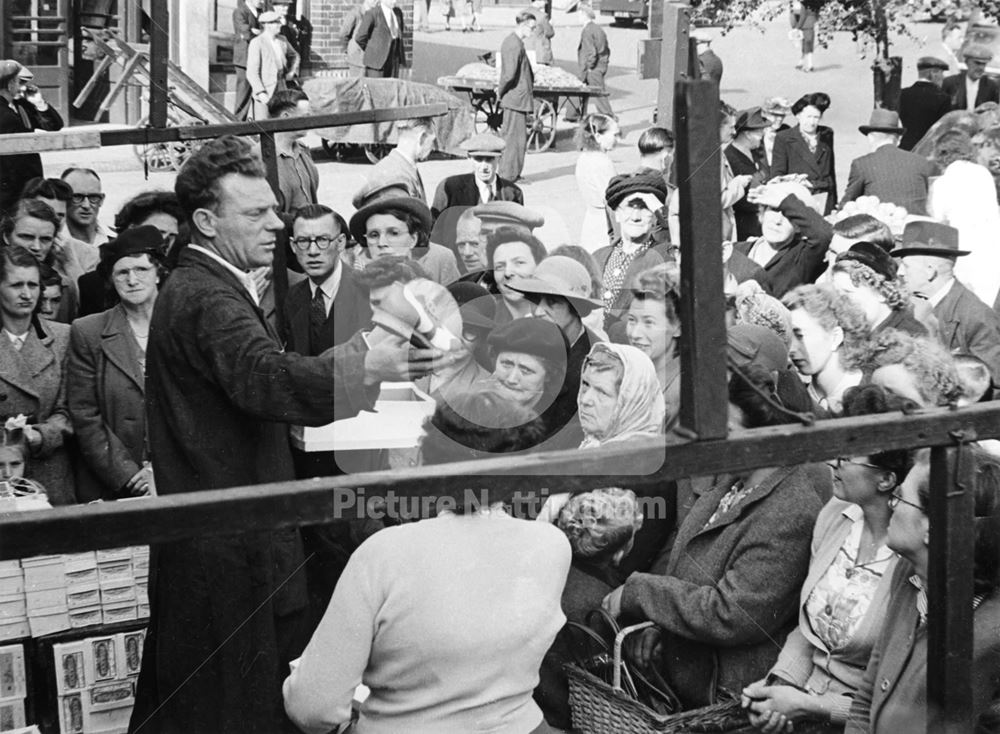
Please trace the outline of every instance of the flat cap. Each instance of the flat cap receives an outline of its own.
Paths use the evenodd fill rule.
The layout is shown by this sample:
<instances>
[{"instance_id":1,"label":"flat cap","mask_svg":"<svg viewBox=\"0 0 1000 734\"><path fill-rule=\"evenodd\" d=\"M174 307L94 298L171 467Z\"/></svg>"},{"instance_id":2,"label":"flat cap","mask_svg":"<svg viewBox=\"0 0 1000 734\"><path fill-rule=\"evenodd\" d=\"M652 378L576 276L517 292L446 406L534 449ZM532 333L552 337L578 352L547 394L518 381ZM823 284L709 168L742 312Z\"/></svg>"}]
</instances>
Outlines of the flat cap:
<instances>
[{"instance_id":1,"label":"flat cap","mask_svg":"<svg viewBox=\"0 0 1000 734\"><path fill-rule=\"evenodd\" d=\"M543 215L533 210L511 201L492 201L474 207L472 211L475 216L480 219L484 226L491 231L497 227L507 225L524 227L530 230L544 225L545 219Z\"/></svg>"},{"instance_id":2,"label":"flat cap","mask_svg":"<svg viewBox=\"0 0 1000 734\"><path fill-rule=\"evenodd\" d=\"M990 47L980 43L971 43L961 50L963 58L985 62L988 62L993 59L994 53Z\"/></svg>"},{"instance_id":3,"label":"flat cap","mask_svg":"<svg viewBox=\"0 0 1000 734\"><path fill-rule=\"evenodd\" d=\"M947 71L949 67L946 61L933 56L923 56L918 59L916 67L918 70L929 69L938 69Z\"/></svg>"},{"instance_id":4,"label":"flat cap","mask_svg":"<svg viewBox=\"0 0 1000 734\"><path fill-rule=\"evenodd\" d=\"M18 76L26 69L19 62L12 60L0 60L0 82L5 84L11 79L16 76Z\"/></svg>"},{"instance_id":5,"label":"flat cap","mask_svg":"<svg viewBox=\"0 0 1000 734\"><path fill-rule=\"evenodd\" d=\"M474 135L461 143L460 147L464 150L471 156L477 155L482 156L492 156L496 157L500 156L506 146L505 140L489 132L485 132Z\"/></svg>"},{"instance_id":6,"label":"flat cap","mask_svg":"<svg viewBox=\"0 0 1000 734\"><path fill-rule=\"evenodd\" d=\"M629 197L635 194L650 194L654 196L662 203L666 201L667 195L667 187L662 175L657 172L646 173L626 174L616 176L612 178L606 190L605 195L607 205L612 209L617 209L619 205Z\"/></svg>"}]
</instances>

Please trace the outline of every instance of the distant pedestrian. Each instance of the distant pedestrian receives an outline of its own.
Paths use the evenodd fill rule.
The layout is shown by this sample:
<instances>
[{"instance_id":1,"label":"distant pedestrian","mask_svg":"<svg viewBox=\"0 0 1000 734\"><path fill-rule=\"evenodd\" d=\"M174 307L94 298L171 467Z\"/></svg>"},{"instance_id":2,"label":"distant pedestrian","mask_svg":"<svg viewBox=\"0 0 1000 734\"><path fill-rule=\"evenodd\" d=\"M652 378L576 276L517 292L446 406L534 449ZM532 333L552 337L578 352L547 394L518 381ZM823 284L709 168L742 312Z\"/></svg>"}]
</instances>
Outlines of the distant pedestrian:
<instances>
[{"instance_id":1,"label":"distant pedestrian","mask_svg":"<svg viewBox=\"0 0 1000 734\"><path fill-rule=\"evenodd\" d=\"M397 7L394 0L380 0L378 4L366 12L355 34L354 39L364 52L365 76L379 78L395 78L399 76L399 69L407 64L403 42L404 32L404 21L402 11Z\"/></svg>"},{"instance_id":2,"label":"distant pedestrian","mask_svg":"<svg viewBox=\"0 0 1000 734\"><path fill-rule=\"evenodd\" d=\"M531 0L531 10L537 21L535 28L531 36L525 42L526 49L530 52L534 51L535 57L534 62L537 64L552 65L554 58L551 45L551 39L556 35L545 9L546 0Z\"/></svg>"},{"instance_id":3,"label":"distant pedestrian","mask_svg":"<svg viewBox=\"0 0 1000 734\"><path fill-rule=\"evenodd\" d=\"M365 76L364 50L356 43L355 36L365 14L376 5L376 0L363 0L358 4L354 5L348 12L341 26L339 37L346 50L347 62L350 70L349 75L353 77L360 77ZM416 0L417 4L423 4L425 0ZM418 26L418 30L426 30Z\"/></svg>"},{"instance_id":4,"label":"distant pedestrian","mask_svg":"<svg viewBox=\"0 0 1000 734\"><path fill-rule=\"evenodd\" d=\"M945 78L942 83L942 90L950 96L952 104L951 109L974 111L978 106L987 102L1000 102L1000 85L986 75L986 68L994 55L991 48L979 43L971 43L962 52L967 68L959 73Z\"/></svg>"},{"instance_id":5,"label":"distant pedestrian","mask_svg":"<svg viewBox=\"0 0 1000 734\"><path fill-rule=\"evenodd\" d=\"M272 10L260 13L259 19L262 31L249 42L246 75L253 94L253 119L268 119L267 106L276 92L287 88L287 83L298 76L300 57L284 37L278 34L282 26L281 16Z\"/></svg>"},{"instance_id":6,"label":"distant pedestrian","mask_svg":"<svg viewBox=\"0 0 1000 734\"><path fill-rule=\"evenodd\" d=\"M503 123L501 135L507 143L500 160L499 175L513 183L521 176L527 145L527 117L534 109L533 89L534 85L533 73L526 51L524 42L533 32L537 22L534 14L529 9L517 13L515 30L502 42L500 76L497 95L503 110Z\"/></svg>"},{"instance_id":7,"label":"distant pedestrian","mask_svg":"<svg viewBox=\"0 0 1000 734\"><path fill-rule=\"evenodd\" d=\"M699 30L691 33L691 38L697 41L697 46L700 69L700 76L704 79L711 79L721 86L721 81L724 69L722 60L711 48L712 39L706 32Z\"/></svg>"},{"instance_id":8,"label":"distant pedestrian","mask_svg":"<svg viewBox=\"0 0 1000 734\"><path fill-rule=\"evenodd\" d=\"M917 62L918 79L913 84L900 92L899 111L900 120L905 130L899 148L910 151L940 118L951 109L950 97L942 89L944 74L948 69L948 63L934 56L923 56Z\"/></svg>"},{"instance_id":9,"label":"distant pedestrian","mask_svg":"<svg viewBox=\"0 0 1000 734\"><path fill-rule=\"evenodd\" d=\"M581 5L579 10L582 27L581 36L578 48L578 60L580 67L580 79L589 86L598 89L601 93L606 92L605 78L609 67L610 51L607 37L604 31L596 22L596 13L590 5ZM615 116L607 96L593 96L596 112L613 117Z\"/></svg>"},{"instance_id":10,"label":"distant pedestrian","mask_svg":"<svg viewBox=\"0 0 1000 734\"><path fill-rule=\"evenodd\" d=\"M824 0L792 0L790 17L793 34L799 38L801 55L800 59L795 68L811 73L814 69L813 62L816 27L819 16L819 12Z\"/></svg>"}]
</instances>

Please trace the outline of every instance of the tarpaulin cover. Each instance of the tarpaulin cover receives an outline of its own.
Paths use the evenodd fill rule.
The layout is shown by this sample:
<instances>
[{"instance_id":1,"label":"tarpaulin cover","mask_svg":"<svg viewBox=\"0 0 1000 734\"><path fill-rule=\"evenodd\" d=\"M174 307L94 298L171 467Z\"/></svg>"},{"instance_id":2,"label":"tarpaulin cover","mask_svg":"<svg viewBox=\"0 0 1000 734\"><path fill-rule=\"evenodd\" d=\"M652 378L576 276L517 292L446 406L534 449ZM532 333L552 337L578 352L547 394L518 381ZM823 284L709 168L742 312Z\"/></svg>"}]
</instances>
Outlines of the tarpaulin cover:
<instances>
[{"instance_id":1,"label":"tarpaulin cover","mask_svg":"<svg viewBox=\"0 0 1000 734\"><path fill-rule=\"evenodd\" d=\"M383 109L446 102L449 112L445 115L433 118L439 149L463 156L458 145L474 133L472 113L468 102L438 87L432 85L396 79L366 78L312 78L303 83L303 90L309 95L314 113L319 114L346 112L369 109ZM396 122L389 122L317 129L316 134L333 142L363 144L396 142Z\"/></svg>"}]
</instances>

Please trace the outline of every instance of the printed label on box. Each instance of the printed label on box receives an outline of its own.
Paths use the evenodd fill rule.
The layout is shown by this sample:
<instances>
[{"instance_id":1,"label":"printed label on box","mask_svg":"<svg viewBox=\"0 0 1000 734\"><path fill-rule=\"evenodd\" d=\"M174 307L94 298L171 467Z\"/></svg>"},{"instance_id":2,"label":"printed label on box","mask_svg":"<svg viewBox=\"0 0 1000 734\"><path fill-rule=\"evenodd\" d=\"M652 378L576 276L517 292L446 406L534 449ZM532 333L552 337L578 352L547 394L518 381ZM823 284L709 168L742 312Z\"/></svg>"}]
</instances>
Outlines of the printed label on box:
<instances>
[{"instance_id":1,"label":"printed label on box","mask_svg":"<svg viewBox=\"0 0 1000 734\"><path fill-rule=\"evenodd\" d=\"M15 699L13 700L0 700L0 732L6 732L25 727L24 699Z\"/></svg>"},{"instance_id":2,"label":"printed label on box","mask_svg":"<svg viewBox=\"0 0 1000 734\"><path fill-rule=\"evenodd\" d=\"M83 734L85 726L85 717L84 700L81 693L76 693L60 697L61 725L62 734Z\"/></svg>"},{"instance_id":3,"label":"printed label on box","mask_svg":"<svg viewBox=\"0 0 1000 734\"><path fill-rule=\"evenodd\" d=\"M107 638L95 638L90 640L93 663L94 681L113 680L118 677L116 662L116 647L114 637Z\"/></svg>"},{"instance_id":4,"label":"printed label on box","mask_svg":"<svg viewBox=\"0 0 1000 734\"><path fill-rule=\"evenodd\" d=\"M65 694L77 690L85 689L88 684L82 643L54 644L53 649L57 687L58 694Z\"/></svg>"},{"instance_id":5,"label":"printed label on box","mask_svg":"<svg viewBox=\"0 0 1000 734\"><path fill-rule=\"evenodd\" d=\"M125 680L107 684L94 686L90 691L90 708L91 712L121 707L134 702L134 680Z\"/></svg>"},{"instance_id":6,"label":"printed label on box","mask_svg":"<svg viewBox=\"0 0 1000 734\"><path fill-rule=\"evenodd\" d=\"M24 651L21 645L0 647L0 699L22 698L27 695L25 674Z\"/></svg>"},{"instance_id":7,"label":"printed label on box","mask_svg":"<svg viewBox=\"0 0 1000 734\"><path fill-rule=\"evenodd\" d=\"M122 634L123 646L122 658L125 662L125 675L131 675L138 674L140 670L144 644L145 630L142 631Z\"/></svg>"}]
</instances>

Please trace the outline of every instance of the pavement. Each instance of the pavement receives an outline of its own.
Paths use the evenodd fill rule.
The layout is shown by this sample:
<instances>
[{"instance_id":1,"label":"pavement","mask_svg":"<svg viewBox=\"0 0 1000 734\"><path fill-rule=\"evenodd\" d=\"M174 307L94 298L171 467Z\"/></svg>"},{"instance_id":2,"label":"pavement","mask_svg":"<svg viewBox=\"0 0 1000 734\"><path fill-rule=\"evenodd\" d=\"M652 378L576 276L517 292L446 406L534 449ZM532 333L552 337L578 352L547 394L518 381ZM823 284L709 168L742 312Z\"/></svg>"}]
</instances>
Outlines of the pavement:
<instances>
[{"instance_id":1,"label":"pavement","mask_svg":"<svg viewBox=\"0 0 1000 734\"><path fill-rule=\"evenodd\" d=\"M760 28L740 27L723 36L718 28L705 29L714 37L712 47L725 64L720 98L739 109L759 104L768 96L781 95L793 100L807 92L825 91L833 100L824 122L836 131L836 155L839 187L842 192L851 160L869 151L856 126L867 122L872 106L871 60L862 58L849 33L837 33L829 49L817 49L814 73L796 71L797 51L787 37L788 19L783 15ZM576 186L574 172L577 153L572 141L574 125L560 121L554 146L548 151L527 156L522 183L527 205L541 209L548 219L542 238L550 248L577 241L583 203ZM656 79L640 80L636 72L638 47L649 32L644 27L618 28L602 17L611 49L611 67L607 79L612 105L619 116L624 140L610 155L620 173L634 169L638 163L637 140L642 131L650 125L659 87ZM412 79L433 84L439 76L451 74L487 50L497 51L512 27L517 7L487 7L481 17L484 33L445 32L439 4L435 3L431 11L432 31L415 33ZM61 151L42 154L47 175L57 175L70 164L91 166L101 173L107 198L100 218L110 224L121 203L142 190L172 188L175 174L153 172L145 179L141 165L130 147L82 151ZM312 144L321 180L318 199L348 216L353 210L350 201L371 166L362 155L348 161L331 160L314 136L306 140ZM576 73L576 53L580 32L578 13L554 12L552 44L556 65ZM904 87L916 78L915 63L917 56L934 52L939 40L940 24L917 24L915 39L900 39L893 52L904 57ZM442 178L469 170L465 160L434 157L420 166L429 197Z\"/></svg>"}]
</instances>

